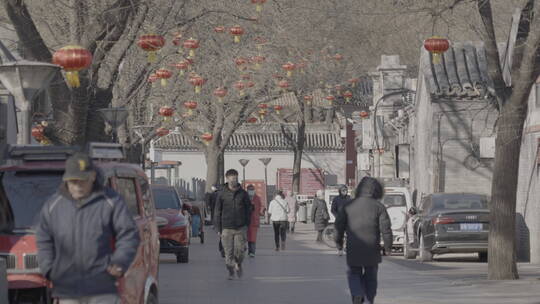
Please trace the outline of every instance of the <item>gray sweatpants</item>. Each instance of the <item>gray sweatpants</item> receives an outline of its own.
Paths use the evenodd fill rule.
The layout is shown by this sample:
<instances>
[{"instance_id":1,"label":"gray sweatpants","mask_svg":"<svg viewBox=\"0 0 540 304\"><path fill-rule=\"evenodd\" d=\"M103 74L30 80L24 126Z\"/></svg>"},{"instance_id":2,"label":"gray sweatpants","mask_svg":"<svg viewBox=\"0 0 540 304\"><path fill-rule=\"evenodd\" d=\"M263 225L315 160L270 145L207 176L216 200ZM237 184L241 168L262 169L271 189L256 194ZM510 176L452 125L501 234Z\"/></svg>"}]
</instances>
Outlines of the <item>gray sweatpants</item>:
<instances>
[{"instance_id":1,"label":"gray sweatpants","mask_svg":"<svg viewBox=\"0 0 540 304\"><path fill-rule=\"evenodd\" d=\"M243 262L245 252L245 248L247 240L247 226L237 229L223 229L221 236L223 246L225 253L225 262L227 267L234 267L237 263L240 264Z\"/></svg>"}]
</instances>

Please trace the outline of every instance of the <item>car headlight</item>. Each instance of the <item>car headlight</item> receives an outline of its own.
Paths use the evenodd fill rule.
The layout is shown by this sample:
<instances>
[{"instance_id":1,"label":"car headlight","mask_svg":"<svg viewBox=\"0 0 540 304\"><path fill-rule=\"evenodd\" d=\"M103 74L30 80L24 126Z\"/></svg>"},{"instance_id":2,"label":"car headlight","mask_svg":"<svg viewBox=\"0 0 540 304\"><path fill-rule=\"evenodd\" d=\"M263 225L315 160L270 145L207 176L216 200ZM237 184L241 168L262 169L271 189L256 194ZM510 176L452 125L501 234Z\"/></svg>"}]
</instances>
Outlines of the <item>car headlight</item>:
<instances>
[{"instance_id":1,"label":"car headlight","mask_svg":"<svg viewBox=\"0 0 540 304\"><path fill-rule=\"evenodd\" d=\"M179 227L186 226L187 224L187 222L185 218L181 218L171 225L171 227Z\"/></svg>"}]
</instances>

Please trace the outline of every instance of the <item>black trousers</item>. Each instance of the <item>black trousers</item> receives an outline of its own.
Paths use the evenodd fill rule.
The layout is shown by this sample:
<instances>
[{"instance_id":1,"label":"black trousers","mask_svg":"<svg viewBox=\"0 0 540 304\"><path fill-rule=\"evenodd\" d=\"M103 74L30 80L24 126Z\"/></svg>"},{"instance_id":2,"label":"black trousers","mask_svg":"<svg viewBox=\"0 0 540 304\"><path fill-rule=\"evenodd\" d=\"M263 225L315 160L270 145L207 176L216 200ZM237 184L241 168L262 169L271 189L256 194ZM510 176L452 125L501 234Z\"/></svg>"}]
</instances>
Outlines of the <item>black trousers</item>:
<instances>
[{"instance_id":1,"label":"black trousers","mask_svg":"<svg viewBox=\"0 0 540 304\"><path fill-rule=\"evenodd\" d=\"M282 243L285 243L286 239L288 222L286 221L275 221L274 223L273 221L274 235L276 248L279 248L280 242L280 238Z\"/></svg>"}]
</instances>

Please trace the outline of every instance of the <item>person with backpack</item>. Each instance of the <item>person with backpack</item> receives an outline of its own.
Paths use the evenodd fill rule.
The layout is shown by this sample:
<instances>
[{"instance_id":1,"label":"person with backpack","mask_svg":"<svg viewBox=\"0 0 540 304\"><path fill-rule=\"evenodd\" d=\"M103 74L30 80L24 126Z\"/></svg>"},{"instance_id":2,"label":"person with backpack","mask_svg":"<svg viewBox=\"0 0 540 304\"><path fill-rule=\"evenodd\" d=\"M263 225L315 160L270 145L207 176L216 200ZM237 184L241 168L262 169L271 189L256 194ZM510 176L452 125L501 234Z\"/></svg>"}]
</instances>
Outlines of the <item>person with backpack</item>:
<instances>
[{"instance_id":1,"label":"person with backpack","mask_svg":"<svg viewBox=\"0 0 540 304\"><path fill-rule=\"evenodd\" d=\"M285 246L287 230L288 222L288 215L290 211L288 204L282 191L280 189L277 193L274 199L270 203L268 213L270 214L270 218L273 224L274 231L275 249L277 251L281 250L285 250L286 246Z\"/></svg>"}]
</instances>

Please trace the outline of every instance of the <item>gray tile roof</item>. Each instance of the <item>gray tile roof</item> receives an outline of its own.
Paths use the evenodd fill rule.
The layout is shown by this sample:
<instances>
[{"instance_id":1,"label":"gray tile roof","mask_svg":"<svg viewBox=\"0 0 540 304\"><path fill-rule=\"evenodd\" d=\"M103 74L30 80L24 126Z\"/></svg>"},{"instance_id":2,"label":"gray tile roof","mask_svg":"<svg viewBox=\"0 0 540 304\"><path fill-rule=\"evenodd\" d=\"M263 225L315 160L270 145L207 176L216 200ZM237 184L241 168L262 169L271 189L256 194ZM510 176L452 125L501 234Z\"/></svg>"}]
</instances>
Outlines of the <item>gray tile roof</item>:
<instances>
[{"instance_id":1,"label":"gray tile roof","mask_svg":"<svg viewBox=\"0 0 540 304\"><path fill-rule=\"evenodd\" d=\"M232 137L229 144L228 151L293 151L287 139L282 132L278 124L269 125L265 126L245 126L236 131ZM333 151L340 152L344 151L344 147L339 126L332 124L314 124L307 125L305 151ZM159 139L154 142L154 148L166 150L187 151L195 151L199 149L191 142L187 136L178 132L174 132ZM295 129L292 125L287 125L287 132L295 141L297 136Z\"/></svg>"},{"instance_id":2,"label":"gray tile roof","mask_svg":"<svg viewBox=\"0 0 540 304\"><path fill-rule=\"evenodd\" d=\"M441 63L437 64L433 64L433 58L429 52L422 48L421 60L422 72L426 80L428 89L432 96L436 98L450 98L479 99L484 97L488 87L492 86L487 70L487 64L484 45L482 42L457 42L452 44L449 50L442 57Z\"/></svg>"}]
</instances>

